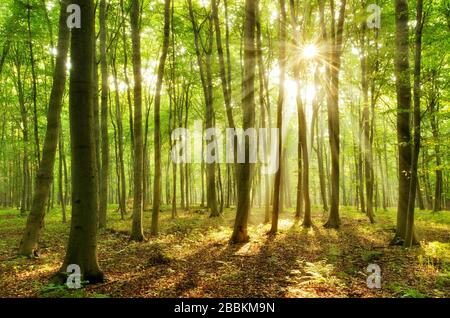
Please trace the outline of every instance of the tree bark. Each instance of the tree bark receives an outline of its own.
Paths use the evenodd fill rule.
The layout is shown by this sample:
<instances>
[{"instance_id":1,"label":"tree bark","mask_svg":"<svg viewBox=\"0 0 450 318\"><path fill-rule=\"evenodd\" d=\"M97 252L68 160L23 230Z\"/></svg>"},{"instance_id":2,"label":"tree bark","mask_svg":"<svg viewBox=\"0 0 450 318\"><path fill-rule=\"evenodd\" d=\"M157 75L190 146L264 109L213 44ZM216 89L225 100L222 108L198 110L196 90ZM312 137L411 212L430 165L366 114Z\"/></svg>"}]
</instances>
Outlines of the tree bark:
<instances>
[{"instance_id":1,"label":"tree bark","mask_svg":"<svg viewBox=\"0 0 450 318\"><path fill-rule=\"evenodd\" d=\"M53 171L56 153L60 132L60 117L62 106L64 89L66 80L66 64L67 54L69 46L70 32L66 26L66 14L67 0L61 2L59 21L58 48L57 46L58 54L53 75L53 84L49 104L47 118L47 129L45 137L42 161L37 175L36 184L36 189L33 198L32 208L27 220L26 226L19 248L19 254L28 257L37 255L37 251L39 236L42 227L51 184L53 177ZM61 155L61 149L60 154L60 161L62 160ZM60 185L60 191L62 191L62 185ZM62 173L62 167L59 172ZM65 207L65 201L62 201Z\"/></svg>"},{"instance_id":2,"label":"tree bark","mask_svg":"<svg viewBox=\"0 0 450 318\"><path fill-rule=\"evenodd\" d=\"M168 52L170 36L170 0L165 0L164 15L164 36L162 52L160 58L158 70L156 87L155 98L154 123L154 147L155 165L153 195L153 209L152 214L151 235L157 235L159 230L159 218L161 195L161 148L160 115L161 91L163 81L165 64Z\"/></svg>"},{"instance_id":3,"label":"tree bark","mask_svg":"<svg viewBox=\"0 0 450 318\"><path fill-rule=\"evenodd\" d=\"M31 6L28 1L27 8L27 21L28 39L30 59L31 64L32 86L33 113L34 135L35 149L35 153L37 161L37 164L39 167L41 158L40 157L40 144L38 126L37 101L37 79L35 63L32 37L31 24Z\"/></svg>"},{"instance_id":4,"label":"tree bark","mask_svg":"<svg viewBox=\"0 0 450 318\"><path fill-rule=\"evenodd\" d=\"M131 5L131 32L133 53L132 58L133 64L134 86L134 154L133 177L134 187L133 210L133 214L131 236L131 240L138 241L142 241L145 239L143 231L143 146L142 123L142 84L140 34L140 0L132 0Z\"/></svg>"},{"instance_id":5,"label":"tree bark","mask_svg":"<svg viewBox=\"0 0 450 318\"><path fill-rule=\"evenodd\" d=\"M108 71L106 46L107 34L106 0L100 0L100 14L99 18L100 24L100 48L101 70L101 75L102 79L101 86L102 87L101 92L101 163L100 180L99 185L100 191L99 220L99 228L106 228L108 193L109 161L109 147L108 124Z\"/></svg>"},{"instance_id":6,"label":"tree bark","mask_svg":"<svg viewBox=\"0 0 450 318\"><path fill-rule=\"evenodd\" d=\"M120 175L119 184L120 191L119 192L119 207L122 218L127 213L126 208L126 180L124 158L123 130L122 117L122 112L120 102L119 90L119 86L117 77L116 62L116 54L113 55L112 62L112 69L114 77L116 115L115 115L117 123L118 155L118 162Z\"/></svg>"},{"instance_id":7,"label":"tree bark","mask_svg":"<svg viewBox=\"0 0 450 318\"><path fill-rule=\"evenodd\" d=\"M438 117L437 118L436 114L439 110L439 105L437 101L436 84L436 72L433 72L432 78L433 84L433 92L429 103L430 113L430 123L435 146L434 145L435 159L435 178L434 201L431 203L433 212L437 212L441 211L442 207L443 178L442 167L441 168L442 160L441 156L440 137Z\"/></svg>"},{"instance_id":8,"label":"tree bark","mask_svg":"<svg viewBox=\"0 0 450 318\"><path fill-rule=\"evenodd\" d=\"M346 0L342 0L337 25L335 25L334 16L335 9L334 6L334 0L330 0L331 8L332 25L330 41L331 48L329 74L330 76L330 90L328 96L328 124L330 140L331 164L331 203L330 212L328 220L324 225L325 228L339 228L340 224L339 209L339 180L340 176L339 157L340 152L339 137L340 133L339 120L339 77L341 62L342 47L344 26L346 4Z\"/></svg>"},{"instance_id":9,"label":"tree bark","mask_svg":"<svg viewBox=\"0 0 450 318\"><path fill-rule=\"evenodd\" d=\"M409 247L419 243L415 237L414 224L414 211L416 200L416 195L418 187L418 163L420 151L421 137L421 113L420 109L421 87L421 71L422 49L423 12L423 0L417 0L416 17L415 44L414 80L414 116L413 120L414 126L414 133L412 149L411 170L411 177L409 191L409 197L406 224L406 229L404 247Z\"/></svg>"},{"instance_id":10,"label":"tree bark","mask_svg":"<svg viewBox=\"0 0 450 318\"><path fill-rule=\"evenodd\" d=\"M259 98L261 117L261 128L270 128L270 101L268 97L268 91L266 79L266 73L264 65L262 47L262 32L259 5L256 14L256 36L257 58L259 81ZM264 173L264 198L265 204L264 223L269 223L270 219L270 177L268 173ZM267 154L267 150L270 143L270 138L266 134L264 141L264 158L266 163L268 158ZM229 192L227 198L227 204L229 207Z\"/></svg>"},{"instance_id":11,"label":"tree bark","mask_svg":"<svg viewBox=\"0 0 450 318\"><path fill-rule=\"evenodd\" d=\"M399 177L398 198L396 234L391 244L403 244L406 233L406 223L408 207L411 165L411 136L410 121L411 99L410 67L409 64L409 49L408 4L407 0L395 0L395 21L396 25L395 54L394 60L396 81L397 103L397 135L399 160L398 171Z\"/></svg>"},{"instance_id":12,"label":"tree bark","mask_svg":"<svg viewBox=\"0 0 450 318\"><path fill-rule=\"evenodd\" d=\"M245 5L244 32L244 69L242 83L243 90L242 95L243 129L253 128L255 124L255 79L256 57L255 32L256 26L256 14L258 5L258 1L246 0ZM250 194L254 164L249 162L249 141L245 137L245 162L237 164L239 180L238 185L238 193L237 212L233 231L231 239L231 243L241 243L248 242L249 238L247 231L247 225L250 208Z\"/></svg>"},{"instance_id":13,"label":"tree bark","mask_svg":"<svg viewBox=\"0 0 450 318\"><path fill-rule=\"evenodd\" d=\"M273 198L272 221L271 228L269 232L271 234L276 234L278 229L278 221L280 210L280 194L281 180L282 166L283 132L283 116L284 96L285 90L284 86L285 82L286 54L286 7L285 0L279 0L280 8L280 36L279 57L280 73L279 92L277 106L277 117L278 139L277 159L279 163L279 167L275 174Z\"/></svg>"},{"instance_id":14,"label":"tree bark","mask_svg":"<svg viewBox=\"0 0 450 318\"><path fill-rule=\"evenodd\" d=\"M200 29L198 26L195 18L191 0L188 0L188 5L189 13L194 33L194 41L197 59L204 96L205 102L205 115L206 119L205 124L205 129L213 128L213 119L214 115L213 100L212 66L211 64L213 37L212 15L208 17L209 23L209 39L207 44L205 61L203 61L202 54L200 50L201 41L200 36ZM207 187L206 195L207 205L211 212L210 217L216 217L220 215L217 204L217 199L215 173L215 162L205 164ZM217 142L212 137L210 143Z\"/></svg>"},{"instance_id":15,"label":"tree bark","mask_svg":"<svg viewBox=\"0 0 450 318\"><path fill-rule=\"evenodd\" d=\"M79 0L72 2L80 7L83 20L82 28L72 28L71 53L70 92L70 118L72 161L72 210L71 227L66 254L63 265L55 277L61 282L65 281L67 266L74 263L80 267L82 281L88 281L92 284L103 281L104 277L97 260L97 246L98 206L97 197L94 125L93 102L93 79L94 67L93 63L95 34L94 29L95 18L93 1Z\"/></svg>"},{"instance_id":16,"label":"tree bark","mask_svg":"<svg viewBox=\"0 0 450 318\"><path fill-rule=\"evenodd\" d=\"M300 73L301 64L300 66L300 59L293 67L294 78L295 78L297 82L296 103L297 105L298 119L298 173L299 173L297 189L297 198L296 217L299 217L302 212L302 205L304 202L304 213L303 226L308 228L312 226L310 197L309 188L309 157L307 141L307 129L306 116L301 94ZM300 35L298 29L297 17L295 15L295 7L294 0L290 0L290 4L291 20L295 39L299 39ZM296 40L294 40L294 46L299 46Z\"/></svg>"},{"instance_id":17,"label":"tree bark","mask_svg":"<svg viewBox=\"0 0 450 318\"><path fill-rule=\"evenodd\" d=\"M367 58L369 53L366 44L367 40L366 33L366 21L361 23L361 35L360 44L362 53L361 62L361 81L363 100L362 122L363 134L364 172L365 177L366 199L366 213L371 223L375 223L373 208L373 197L374 179L372 145L370 138L371 126L369 102L369 86Z\"/></svg>"}]
</instances>

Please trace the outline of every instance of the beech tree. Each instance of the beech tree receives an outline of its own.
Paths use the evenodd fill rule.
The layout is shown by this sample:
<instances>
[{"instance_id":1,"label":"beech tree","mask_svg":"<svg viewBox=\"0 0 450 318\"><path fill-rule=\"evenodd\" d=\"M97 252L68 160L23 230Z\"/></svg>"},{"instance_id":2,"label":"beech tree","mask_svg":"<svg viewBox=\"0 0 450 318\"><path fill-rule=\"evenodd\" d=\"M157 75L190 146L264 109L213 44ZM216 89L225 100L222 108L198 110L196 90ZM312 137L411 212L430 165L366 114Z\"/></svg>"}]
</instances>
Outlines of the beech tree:
<instances>
[{"instance_id":1,"label":"beech tree","mask_svg":"<svg viewBox=\"0 0 450 318\"><path fill-rule=\"evenodd\" d=\"M255 84L256 52L255 34L256 30L256 15L258 8L258 1L246 0L245 5L244 34L244 70L242 82L242 96L243 130L254 127L255 121ZM250 208L250 190L253 173L253 164L249 162L250 154L249 139L245 138L244 142L245 152L245 162L237 164L238 177L237 212L233 231L231 239L231 243L241 243L246 242L250 239L247 230L247 225Z\"/></svg>"},{"instance_id":2,"label":"beech tree","mask_svg":"<svg viewBox=\"0 0 450 318\"><path fill-rule=\"evenodd\" d=\"M79 266L82 279L94 283L103 281L104 275L99 266L97 256L98 199L96 184L95 140L94 131L93 83L94 73L93 57L95 35L94 30L94 2L82 0L72 3L79 6L83 21L80 28L72 28L71 33L71 63L69 93L70 127L71 134L72 198L72 212L70 233L66 253L63 264L55 278L64 279L67 268L71 263Z\"/></svg>"},{"instance_id":3,"label":"beech tree","mask_svg":"<svg viewBox=\"0 0 450 318\"><path fill-rule=\"evenodd\" d=\"M94 291L122 296L149 296L146 286L155 285L150 296L183 295L192 293L191 283L213 296L245 295L247 285L263 296L303 295L302 282L293 279L287 294L282 276L270 272L312 272L311 266L325 259L326 250L346 251L355 246L370 251L375 243L384 256L392 243L414 254L413 247L420 243L424 260L432 256L434 263L445 261L447 220L450 204L449 109L450 91L448 9L447 1L371 1L229 0L146 1L136 0L61 1L49 0L2 0L0 18L0 237L8 240L0 242L0 296L40 296L45 293L89 295ZM41 289L42 278L65 253L54 282L64 283L81 269L81 284L101 282L110 271L115 278L106 284L74 292L53 284ZM419 274L427 263L409 258L397 258L382 271L404 266L406 260ZM441 297L444 289L425 277L419 292ZM238 268L245 277L229 288L214 289ZM334 264L336 270L346 272L360 254L355 252L347 261ZM182 260L184 265L167 271L173 257ZM152 284L155 272L171 284ZM410 283L414 276L397 275L398 283ZM223 240L244 245L222 249ZM436 267L436 277L445 276L444 268ZM377 291L368 288L364 295L376 297ZM348 291L346 284L338 284L342 295ZM207 273L197 280L192 270ZM138 277L123 285L122 277ZM314 228L319 222L332 231ZM9 258L16 254L21 257L19 264ZM316 289L309 292L322 293L328 290ZM230 264L214 268L213 263ZM347 282L360 278L349 275ZM304 258L315 262L295 262Z\"/></svg>"},{"instance_id":4,"label":"beech tree","mask_svg":"<svg viewBox=\"0 0 450 318\"><path fill-rule=\"evenodd\" d=\"M153 206L151 230L151 235L156 235L158 234L161 193L161 157L160 124L160 109L161 91L164 73L165 63L168 52L170 36L170 0L165 0L164 11L164 38L162 51L159 62L156 86L155 99L154 124L155 128L154 135L155 169L153 188Z\"/></svg>"},{"instance_id":5,"label":"beech tree","mask_svg":"<svg viewBox=\"0 0 450 318\"><path fill-rule=\"evenodd\" d=\"M140 26L139 22L140 18L140 5L139 0L132 0L130 13L131 17L132 40L133 54L132 58L133 62L134 86L134 163L133 167L134 185L133 216L131 235L131 239L137 241L144 241L143 224L143 148L142 125L142 84L141 61L140 30Z\"/></svg>"},{"instance_id":6,"label":"beech tree","mask_svg":"<svg viewBox=\"0 0 450 318\"><path fill-rule=\"evenodd\" d=\"M275 174L274 182L273 195L272 221L271 228L269 233L274 234L278 231L278 222L280 210L282 209L282 204L280 204L280 190L281 184L283 137L283 112L285 88L285 81L286 37L286 5L285 0L279 0L280 10L280 33L279 56L280 72L279 91L277 103L277 117L278 139L277 159L279 163L279 167Z\"/></svg>"},{"instance_id":7,"label":"beech tree","mask_svg":"<svg viewBox=\"0 0 450 318\"><path fill-rule=\"evenodd\" d=\"M30 214L28 216L26 225L20 245L19 250L19 254L25 256L37 256L37 251L39 238L39 234L42 228L50 191L50 186L53 179L53 171L59 137L60 139L61 113L66 77L66 62L70 39L70 32L66 25L67 13L67 0L62 0L60 7L58 41L57 52L59 53L56 59L55 69L53 75L53 83L47 115L47 127L41 163L36 179L36 189L33 197L33 201Z\"/></svg>"}]
</instances>

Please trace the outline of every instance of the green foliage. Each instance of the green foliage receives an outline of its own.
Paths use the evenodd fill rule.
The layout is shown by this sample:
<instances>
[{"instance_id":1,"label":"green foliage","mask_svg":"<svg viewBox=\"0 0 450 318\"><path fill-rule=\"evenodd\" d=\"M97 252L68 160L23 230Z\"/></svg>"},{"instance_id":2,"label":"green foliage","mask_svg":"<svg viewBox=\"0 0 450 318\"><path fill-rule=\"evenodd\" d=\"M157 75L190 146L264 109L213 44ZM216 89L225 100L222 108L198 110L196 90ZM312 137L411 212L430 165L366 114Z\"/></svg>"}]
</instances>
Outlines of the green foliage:
<instances>
[{"instance_id":1,"label":"green foliage","mask_svg":"<svg viewBox=\"0 0 450 318\"><path fill-rule=\"evenodd\" d=\"M414 288L412 288L402 285L395 283L393 284L388 284L388 288L394 291L397 295L397 297L404 298L425 298L430 297L425 294Z\"/></svg>"},{"instance_id":2,"label":"green foliage","mask_svg":"<svg viewBox=\"0 0 450 318\"><path fill-rule=\"evenodd\" d=\"M342 252L339 246L337 245L331 245L328 250L328 252L327 254L330 260L330 261L335 262L342 257Z\"/></svg>"},{"instance_id":3,"label":"green foliage","mask_svg":"<svg viewBox=\"0 0 450 318\"><path fill-rule=\"evenodd\" d=\"M450 288L450 271L449 271L446 273L438 276L436 280L436 286L439 288L443 288L447 289Z\"/></svg>"},{"instance_id":4,"label":"green foliage","mask_svg":"<svg viewBox=\"0 0 450 318\"><path fill-rule=\"evenodd\" d=\"M402 298L425 298L429 297L427 295L420 292L414 289L410 288L403 290Z\"/></svg>"},{"instance_id":5,"label":"green foliage","mask_svg":"<svg viewBox=\"0 0 450 318\"><path fill-rule=\"evenodd\" d=\"M78 289L72 289L68 288L66 284L56 284L50 283L40 288L38 292L41 297L48 298L83 298L87 296L86 291L82 288L89 283L86 281L81 282L82 287ZM91 296L97 298L105 298L100 294L97 295L95 294Z\"/></svg>"},{"instance_id":6,"label":"green foliage","mask_svg":"<svg viewBox=\"0 0 450 318\"><path fill-rule=\"evenodd\" d=\"M370 263L371 263L375 261L380 258L383 254L382 252L377 251L373 251L363 250L361 253L361 257L365 262Z\"/></svg>"},{"instance_id":7,"label":"green foliage","mask_svg":"<svg viewBox=\"0 0 450 318\"><path fill-rule=\"evenodd\" d=\"M107 256L105 265L130 271L141 266L159 270L174 281L185 266L198 275L220 284L236 286L247 279L260 280L259 274L247 277L241 258L250 256L258 260L251 264L255 268L262 267L267 281L276 280L275 273L288 283L333 288L345 295L342 286L349 282L365 286L359 276L368 263L381 263L394 287L384 295L406 297L447 296L450 271L449 212L415 211L415 222L422 246L407 253L387 246L395 226L398 174L397 103L393 60L395 41L394 2L389 0L376 1L382 8L382 28L377 32L367 30L367 43L361 44L361 26L369 15L360 1L349 1L345 17L339 102L341 179L340 183L343 230L323 233L323 229L299 230L291 219L294 213L298 176L298 129L295 85L290 85L284 101L286 164L283 176L283 207L278 238L268 241L265 235L267 225L262 224L265 186L261 175L256 173L251 193L253 208L250 218L250 235L256 237L248 250L230 251L227 242L236 208L225 209L223 217L208 219L208 209L195 206L172 220L170 213L174 178L170 156L170 136L172 127L184 125L191 129L196 121L205 119L204 93L195 56L194 37L186 1L173 0L172 34L163 82L161 110L162 166L162 195L161 236L137 246L127 242L130 225L127 214L121 221L117 207L120 179L118 144L123 141L125 192L128 200L133 192L133 152L132 135L133 86L132 47L130 39L129 1L108 0L107 47L110 91L108 95L110 148L109 201L115 201L108 212L108 228L99 232L99 250ZM56 155L57 165L65 158L67 172L62 193L59 193L58 166L54 167L54 179L50 201L52 209L47 212L39 243L40 259L14 258L26 220L26 213L19 218L19 207L29 209L39 164L35 150L42 151L56 52L59 5L57 0L1 0L0 9L0 204L9 208L0 212L0 269L20 281L28 282L27 271L36 275L38 283L29 288L41 297L104 297L87 289L70 290L63 285L42 285L43 277L53 271L63 257L69 231L72 176L67 82L61 117L62 156ZM425 1L426 17L423 32L421 147L418 176L421 194L428 209L433 205L439 170L443 175L443 203L449 206L450 148L450 49L448 0ZM296 1L298 16L309 11L310 17L302 17L302 42L294 45L292 24L288 23L287 79L291 84L300 81L302 100L304 86L313 85L318 109L317 128L309 145L311 199L318 207L321 203L318 150L323 151L326 183L329 177L330 158L326 93L330 84L322 67L327 64L323 54L308 62L301 59L302 69L300 78L293 78L293 69L303 45L312 43L320 50L327 49L320 33L320 19L317 1ZM146 131L145 181L150 198L154 171L153 147L155 81L163 36L163 1L142 1L141 50ZM265 74L257 66L255 118L257 127L262 125L262 109L267 109L267 125L275 128L278 85L279 10L277 1L260 0L262 58ZM377 224L369 224L365 214L350 206L359 203L357 190L366 185L358 179L357 165L364 152L361 127L361 56L367 57L369 71L374 174ZM226 39L225 26L229 26L229 55L232 114L238 127L242 126L243 1L228 0L228 21L225 21L224 1L219 1L219 17L223 43ZM211 62L215 125L221 130L227 126L215 35L209 33L210 25L208 1L193 1L194 12L200 31L201 59L206 59L207 41L212 40ZM189 165L189 187L196 206L206 191L201 164ZM217 165L224 197L236 183L225 164ZM182 262L196 265L212 255L217 258L212 265L197 272ZM68 200L67 224L63 224L58 197L63 193ZM402 276L409 267L414 269L414 278L433 282L421 287ZM415 2L409 2L411 52L413 52ZM313 217L316 225L323 223L324 212L316 206ZM306 101L307 123L311 129L313 103ZM33 109L33 87L32 64L36 74L36 109ZM177 170L177 190L175 201L180 202L180 170ZM266 102L258 99L261 87L267 90ZM193 289L198 284L193 280L179 290ZM144 218L147 230L152 212L145 211ZM327 8L324 13L327 26L333 13ZM125 253L130 259L121 259L124 264L112 264ZM208 270L221 263L219 274ZM324 196L329 196L329 184L326 184ZM115 79L119 84L118 91L112 84ZM146 208L152 207L147 197ZM37 148L35 138L42 142ZM123 130L119 136L119 123Z\"/></svg>"},{"instance_id":8,"label":"green foliage","mask_svg":"<svg viewBox=\"0 0 450 318\"><path fill-rule=\"evenodd\" d=\"M450 243L445 243L434 241L435 242L430 242L423 246L424 254L419 256L419 261L423 264L434 267L442 268L450 272Z\"/></svg>"},{"instance_id":9,"label":"green foliage","mask_svg":"<svg viewBox=\"0 0 450 318\"><path fill-rule=\"evenodd\" d=\"M136 295L136 282L147 285L153 296L175 296L198 292L205 296L241 296L243 290L252 290L255 294L276 297L284 295L335 297L448 297L449 270L445 262L450 254L447 243L433 240L449 232L448 225L438 213L421 213L416 225L419 232L424 234L422 248L407 252L397 247L389 247L388 243L392 235L391 229L395 221L394 210L380 211L377 215L379 221L372 226L355 208L342 208L344 227L333 234L322 228L306 230L295 224L292 212L283 214L280 221L281 232L276 238L268 240L266 234L269 225L263 225L264 209L254 208L249 228L252 234L251 242L243 246L233 247L228 244L230 229L235 213L233 209L226 209L222 218L211 218L207 215L180 211L177 219L171 220L170 207L164 206L161 215L161 236L142 243L129 243L129 219L121 220L116 212L116 206L111 206L108 212L108 228L98 234L102 266L111 280L102 285L88 286L75 290L69 289L64 285L49 284L48 279L59 267L67 238L68 224L61 224L61 209L52 210L46 217L46 224L41 243L41 257L34 260L15 258L14 249L17 245L26 219L19 217L17 211L0 211L0 235L8 236L8 245L0 245L0 254L8 260L0 259L0 271L7 273L0 281L0 288L3 292L25 289L28 295L39 297L125 297ZM367 274L366 269L369 263L379 264L382 270L382 290L369 290L366 285ZM313 222L319 224L322 216L320 209L313 209ZM144 228L150 228L150 215L145 213Z\"/></svg>"}]
</instances>

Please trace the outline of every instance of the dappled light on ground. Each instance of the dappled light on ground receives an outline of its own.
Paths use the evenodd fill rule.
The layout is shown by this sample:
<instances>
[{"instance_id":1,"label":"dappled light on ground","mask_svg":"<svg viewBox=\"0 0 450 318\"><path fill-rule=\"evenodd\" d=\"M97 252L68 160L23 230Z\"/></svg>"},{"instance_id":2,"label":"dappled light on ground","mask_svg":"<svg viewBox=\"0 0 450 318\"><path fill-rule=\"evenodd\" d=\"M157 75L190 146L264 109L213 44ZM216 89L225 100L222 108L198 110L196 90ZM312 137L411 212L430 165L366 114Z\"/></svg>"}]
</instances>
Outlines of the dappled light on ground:
<instances>
[{"instance_id":1,"label":"dappled light on ground","mask_svg":"<svg viewBox=\"0 0 450 318\"><path fill-rule=\"evenodd\" d=\"M436 214L420 211L417 226L422 242L421 247L408 250L388 245L393 235L395 211L378 211L377 224L370 224L364 215L352 208L342 207L342 226L340 230L328 230L321 227L325 220L320 211L313 210L313 228L305 229L293 218L294 212L290 209L281 214L279 233L275 236L267 236L270 225L259 223L259 216L264 212L258 208L253 210L253 220L249 228L250 240L247 244L229 245L234 210L227 210L221 218L210 218L205 214L179 211L178 219L170 219L170 209L163 209L161 235L141 243L129 241L129 219L122 221L117 213L111 208L107 229L100 231L98 248L100 265L108 278L104 284L92 285L76 291L49 284L48 278L60 267L69 228L60 222L58 210L52 211L46 219L46 225L41 240L40 257L36 259L15 258L22 228L26 219L19 217L17 211L0 211L0 232L2 236L0 263L0 296L75 297L392 297L450 297L450 218L447 212ZM377 264L381 267L382 289L371 289L366 286L368 264ZM150 215L145 213L145 230L149 229Z\"/></svg>"}]
</instances>

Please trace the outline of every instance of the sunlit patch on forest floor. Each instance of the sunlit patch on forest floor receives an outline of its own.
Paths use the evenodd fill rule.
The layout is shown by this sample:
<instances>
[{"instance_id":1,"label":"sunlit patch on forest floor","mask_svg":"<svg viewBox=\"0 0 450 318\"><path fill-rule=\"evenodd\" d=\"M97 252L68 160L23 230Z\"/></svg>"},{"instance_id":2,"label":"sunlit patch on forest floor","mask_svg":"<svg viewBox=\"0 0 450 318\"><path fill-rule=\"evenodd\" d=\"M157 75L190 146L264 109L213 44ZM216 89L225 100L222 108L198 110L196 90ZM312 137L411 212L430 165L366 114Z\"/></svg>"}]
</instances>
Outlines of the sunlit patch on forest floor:
<instances>
[{"instance_id":1,"label":"sunlit patch on forest floor","mask_svg":"<svg viewBox=\"0 0 450 318\"><path fill-rule=\"evenodd\" d=\"M40 244L40 257L36 259L16 258L16 253L26 218L20 217L17 211L0 211L0 297L450 297L450 212L433 213L429 211L418 211L416 224L417 232L422 241L421 247L407 250L388 245L394 234L395 210L377 211L377 224L370 224L365 216L353 208L341 207L342 226L340 230L326 230L322 226L327 216L317 209L313 211L314 228L305 230L293 217L293 210L289 209L281 215L279 234L274 237L266 236L269 226L261 224L263 209L253 209L250 229L251 241L247 244L234 246L228 244L234 215L233 210L227 210L222 218L212 218L199 208L193 208L188 212L178 211L178 219L171 219L170 209L165 207L161 217L161 235L157 238L148 237L146 243L129 242L130 214L123 222L113 206L109 213L108 228L99 232L98 254L100 264L108 279L102 284L85 287L79 290L69 290L64 286L49 285L48 277L61 266L70 224L61 224L61 212L56 208L47 217ZM370 263L381 266L382 289L369 289L366 282L368 276L367 267ZM145 211L145 227L147 236L150 226L150 212Z\"/></svg>"}]
</instances>

